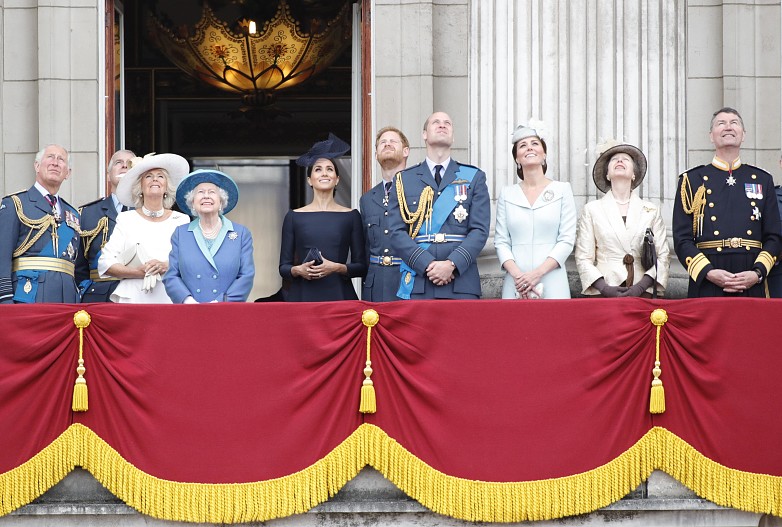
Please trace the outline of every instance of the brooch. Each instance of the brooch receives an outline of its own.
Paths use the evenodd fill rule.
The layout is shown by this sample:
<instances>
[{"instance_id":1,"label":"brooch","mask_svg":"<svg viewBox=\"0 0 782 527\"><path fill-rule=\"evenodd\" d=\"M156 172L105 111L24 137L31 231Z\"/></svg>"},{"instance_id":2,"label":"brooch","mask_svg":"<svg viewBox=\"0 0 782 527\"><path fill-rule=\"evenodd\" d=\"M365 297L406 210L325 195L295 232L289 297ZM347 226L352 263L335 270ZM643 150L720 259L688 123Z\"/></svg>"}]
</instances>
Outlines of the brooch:
<instances>
[{"instance_id":1,"label":"brooch","mask_svg":"<svg viewBox=\"0 0 782 527\"><path fill-rule=\"evenodd\" d=\"M238 234L234 231L233 231L229 233L228 236L229 239L234 240L238 238Z\"/></svg>"},{"instance_id":2,"label":"brooch","mask_svg":"<svg viewBox=\"0 0 782 527\"><path fill-rule=\"evenodd\" d=\"M465 208L461 204L454 210L453 214L454 218L460 223L464 221L468 216L469 214Z\"/></svg>"},{"instance_id":3,"label":"brooch","mask_svg":"<svg viewBox=\"0 0 782 527\"><path fill-rule=\"evenodd\" d=\"M543 197L544 201L548 202L552 200L554 196L554 193L550 190L546 190L543 195Z\"/></svg>"}]
</instances>

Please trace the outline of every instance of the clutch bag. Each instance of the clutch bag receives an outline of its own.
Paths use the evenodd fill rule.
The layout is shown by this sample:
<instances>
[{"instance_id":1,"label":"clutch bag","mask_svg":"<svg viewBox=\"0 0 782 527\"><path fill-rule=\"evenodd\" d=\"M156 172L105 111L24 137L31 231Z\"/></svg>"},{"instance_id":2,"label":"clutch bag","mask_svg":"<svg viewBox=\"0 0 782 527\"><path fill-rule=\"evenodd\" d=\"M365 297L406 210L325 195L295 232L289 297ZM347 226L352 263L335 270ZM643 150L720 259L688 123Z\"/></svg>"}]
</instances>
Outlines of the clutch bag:
<instances>
[{"instance_id":1,"label":"clutch bag","mask_svg":"<svg viewBox=\"0 0 782 527\"><path fill-rule=\"evenodd\" d=\"M322 256L319 250L313 247L309 249L303 261L303 262L307 262L314 261L314 265L321 265L323 262Z\"/></svg>"}]
</instances>

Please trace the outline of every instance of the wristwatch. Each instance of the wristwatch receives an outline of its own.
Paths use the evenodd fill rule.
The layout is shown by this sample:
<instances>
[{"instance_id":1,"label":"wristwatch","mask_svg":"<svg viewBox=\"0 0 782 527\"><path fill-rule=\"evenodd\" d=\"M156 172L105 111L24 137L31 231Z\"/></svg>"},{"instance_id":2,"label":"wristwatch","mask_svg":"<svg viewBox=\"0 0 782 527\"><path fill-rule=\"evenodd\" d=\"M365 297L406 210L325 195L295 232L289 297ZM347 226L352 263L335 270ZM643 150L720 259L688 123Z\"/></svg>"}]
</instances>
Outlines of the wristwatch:
<instances>
[{"instance_id":1,"label":"wristwatch","mask_svg":"<svg viewBox=\"0 0 782 527\"><path fill-rule=\"evenodd\" d=\"M757 284L758 284L762 283L763 279L763 275L761 271L758 269L757 268L753 269L756 274L757 274L758 278Z\"/></svg>"}]
</instances>

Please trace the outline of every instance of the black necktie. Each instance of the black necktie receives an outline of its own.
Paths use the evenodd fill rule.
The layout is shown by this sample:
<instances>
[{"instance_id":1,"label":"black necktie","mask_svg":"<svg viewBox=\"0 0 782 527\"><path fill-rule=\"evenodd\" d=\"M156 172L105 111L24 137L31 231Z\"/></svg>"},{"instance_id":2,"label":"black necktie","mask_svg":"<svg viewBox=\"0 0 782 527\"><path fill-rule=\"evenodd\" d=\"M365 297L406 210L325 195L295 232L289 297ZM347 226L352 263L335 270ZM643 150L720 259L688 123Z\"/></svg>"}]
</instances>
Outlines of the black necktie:
<instances>
[{"instance_id":1,"label":"black necktie","mask_svg":"<svg viewBox=\"0 0 782 527\"><path fill-rule=\"evenodd\" d=\"M121 210L121 212L124 212L130 209L127 206L123 205L122 205Z\"/></svg>"},{"instance_id":2,"label":"black necktie","mask_svg":"<svg viewBox=\"0 0 782 527\"><path fill-rule=\"evenodd\" d=\"M442 179L441 172L444 166L440 165L436 165L435 168L435 174L434 176L437 187L439 187Z\"/></svg>"},{"instance_id":3,"label":"black necktie","mask_svg":"<svg viewBox=\"0 0 782 527\"><path fill-rule=\"evenodd\" d=\"M388 181L384 183L384 188L385 194L388 194L390 191L392 183L391 181Z\"/></svg>"},{"instance_id":4,"label":"black necktie","mask_svg":"<svg viewBox=\"0 0 782 527\"><path fill-rule=\"evenodd\" d=\"M51 194L47 194L47 199L50 204L51 205L53 210L56 210L57 198L56 196Z\"/></svg>"}]
</instances>

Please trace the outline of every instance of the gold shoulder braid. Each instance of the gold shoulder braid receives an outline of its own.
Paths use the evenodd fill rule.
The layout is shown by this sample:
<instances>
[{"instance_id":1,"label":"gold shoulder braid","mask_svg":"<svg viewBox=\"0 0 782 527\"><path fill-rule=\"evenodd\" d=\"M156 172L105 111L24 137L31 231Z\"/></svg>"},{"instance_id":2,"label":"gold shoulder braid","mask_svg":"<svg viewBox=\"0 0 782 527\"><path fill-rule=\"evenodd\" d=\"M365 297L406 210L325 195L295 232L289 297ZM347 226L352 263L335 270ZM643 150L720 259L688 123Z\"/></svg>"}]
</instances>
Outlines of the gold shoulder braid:
<instances>
[{"instance_id":1,"label":"gold shoulder braid","mask_svg":"<svg viewBox=\"0 0 782 527\"><path fill-rule=\"evenodd\" d=\"M89 250L93 242L100 232L102 234L101 249L104 247L108 239L108 216L102 216L94 229L87 231L82 230L80 234L83 242L84 252L85 257L89 254Z\"/></svg>"},{"instance_id":2,"label":"gold shoulder braid","mask_svg":"<svg viewBox=\"0 0 782 527\"><path fill-rule=\"evenodd\" d=\"M13 253L13 257L19 257L35 244L50 226L52 229L52 238L54 246L54 254L58 255L58 240L57 225L54 217L48 214L40 219L34 220L26 216L23 211L23 207L21 201L15 194L11 196L14 203L17 215L21 223L30 229L24 241ZM32 232L37 232L34 236Z\"/></svg>"},{"instance_id":3,"label":"gold shoulder braid","mask_svg":"<svg viewBox=\"0 0 782 527\"><path fill-rule=\"evenodd\" d=\"M425 186L420 195L419 200L419 204L415 212L410 212L406 201L401 172L398 172L396 176L396 189L400 207L400 214L403 221L409 225L409 234L412 239L417 236L424 221L428 221L427 226L431 221L434 190L429 185Z\"/></svg>"},{"instance_id":4,"label":"gold shoulder braid","mask_svg":"<svg viewBox=\"0 0 782 527\"><path fill-rule=\"evenodd\" d=\"M705 197L706 193L705 185L701 184L693 197L690 183L686 173L684 172L680 192L683 209L685 213L692 215L693 219L693 236L696 237L702 234L704 211L706 203Z\"/></svg>"}]
</instances>

